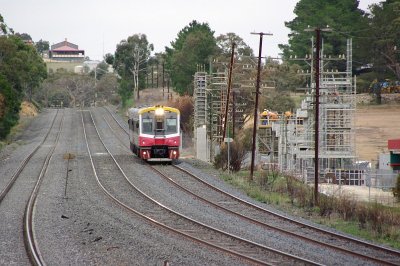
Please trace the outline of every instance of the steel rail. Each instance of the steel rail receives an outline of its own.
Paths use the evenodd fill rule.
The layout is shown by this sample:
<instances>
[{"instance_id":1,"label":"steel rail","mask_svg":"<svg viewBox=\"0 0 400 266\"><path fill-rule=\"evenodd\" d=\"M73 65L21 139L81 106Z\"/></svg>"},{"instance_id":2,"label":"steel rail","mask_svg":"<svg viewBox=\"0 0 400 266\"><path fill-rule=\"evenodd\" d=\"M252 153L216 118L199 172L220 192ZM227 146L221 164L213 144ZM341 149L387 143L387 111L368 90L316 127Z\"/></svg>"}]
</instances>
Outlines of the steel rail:
<instances>
[{"instance_id":1,"label":"steel rail","mask_svg":"<svg viewBox=\"0 0 400 266\"><path fill-rule=\"evenodd\" d=\"M238 241L244 242L251 245L279 255L302 263L314 265L321 265L312 261L296 256L268 247L259 244L239 237L222 231L218 229L211 227L190 218L173 210L153 199L142 191L131 182L115 158L106 146L101 137L91 113L89 111L91 119L100 141L124 177L131 186L143 196L164 209L180 217L207 229L229 237ZM147 220L154 224L184 236L199 243L212 247L229 254L234 255L253 263L265 265L270 265L270 263L259 260L221 246L211 243L189 234L183 230L175 229L152 218L126 205L111 194L101 183L98 177L94 164L87 138L85 126L82 114L82 121L84 129L84 134L89 155L93 171L97 181L104 193L121 206Z\"/></svg>"},{"instance_id":2,"label":"steel rail","mask_svg":"<svg viewBox=\"0 0 400 266\"><path fill-rule=\"evenodd\" d=\"M44 261L40 253L35 237L33 223L34 208L39 190L43 178L47 171L50 161L52 158L60 136L64 118L64 111L63 113L55 141L47 155L45 160L42 166L42 168L35 185L33 189L25 209L23 222L24 236L24 241L26 249L32 264L37 265L45 265Z\"/></svg>"},{"instance_id":3,"label":"steel rail","mask_svg":"<svg viewBox=\"0 0 400 266\"><path fill-rule=\"evenodd\" d=\"M383 264L392 265L400 265L400 251L376 245L354 238L338 234L298 221L269 210L260 207L256 205L224 191L205 181L196 175L181 167L176 165L171 166L192 177L197 181L218 192L240 203L248 206L264 213L275 216L286 221L288 221L302 227L306 227L320 233L327 234L338 238L342 240L349 241L370 248L384 252L386 252L399 257L399 263L394 263L389 261L383 260L367 255L352 251L326 243L285 230L278 227L272 226L228 209L205 199L184 188L168 177L166 177L171 183L175 183L179 187L201 199L206 201L213 205L216 205L220 208L232 213L245 217L253 222L297 237L328 247L357 256ZM156 168L155 171L159 171Z\"/></svg>"},{"instance_id":4,"label":"steel rail","mask_svg":"<svg viewBox=\"0 0 400 266\"><path fill-rule=\"evenodd\" d=\"M44 143L46 140L54 124L54 122L59 110L57 108L57 111L53 118L51 125L48 131L43 139L27 156L21 163L14 173L13 174L10 180L5 187L0 193L0 204L14 184L16 180L21 173L24 168L32 157Z\"/></svg>"},{"instance_id":5,"label":"steel rail","mask_svg":"<svg viewBox=\"0 0 400 266\"><path fill-rule=\"evenodd\" d=\"M290 222L302 227L306 227L317 232L330 235L343 240L352 242L365 247L389 253L396 256L400 256L400 252L392 249L372 244L362 240L342 235L326 230L286 217L280 214L260 207L254 204L239 198L220 189L214 186L193 174L186 170L176 165L172 166L191 176L208 187L243 204L268 214ZM293 236L337 250L363 258L383 264L392 265L400 265L400 263L396 263L376 258L375 257L348 250L344 248L339 247L297 234L281 228L267 224L228 209L205 199L184 188L175 182L171 178L163 176L168 180L188 193L205 201L214 206L247 219L255 223ZM108 108L105 108L111 115L118 125L122 129L127 133L125 129L114 116ZM152 166L152 168L162 176L164 175Z\"/></svg>"}]
</instances>

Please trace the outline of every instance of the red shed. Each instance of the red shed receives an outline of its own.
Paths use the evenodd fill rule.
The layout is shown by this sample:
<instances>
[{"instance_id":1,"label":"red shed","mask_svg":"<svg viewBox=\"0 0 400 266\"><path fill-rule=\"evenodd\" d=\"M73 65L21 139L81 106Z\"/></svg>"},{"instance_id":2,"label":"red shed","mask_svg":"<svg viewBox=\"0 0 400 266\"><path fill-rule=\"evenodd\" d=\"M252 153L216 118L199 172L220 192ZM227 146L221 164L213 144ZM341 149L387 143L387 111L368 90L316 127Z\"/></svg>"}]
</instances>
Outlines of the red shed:
<instances>
[{"instance_id":1,"label":"red shed","mask_svg":"<svg viewBox=\"0 0 400 266\"><path fill-rule=\"evenodd\" d=\"M393 169L394 170L400 170L400 139L390 139L392 140L388 140L388 148L390 152L390 165Z\"/></svg>"}]
</instances>

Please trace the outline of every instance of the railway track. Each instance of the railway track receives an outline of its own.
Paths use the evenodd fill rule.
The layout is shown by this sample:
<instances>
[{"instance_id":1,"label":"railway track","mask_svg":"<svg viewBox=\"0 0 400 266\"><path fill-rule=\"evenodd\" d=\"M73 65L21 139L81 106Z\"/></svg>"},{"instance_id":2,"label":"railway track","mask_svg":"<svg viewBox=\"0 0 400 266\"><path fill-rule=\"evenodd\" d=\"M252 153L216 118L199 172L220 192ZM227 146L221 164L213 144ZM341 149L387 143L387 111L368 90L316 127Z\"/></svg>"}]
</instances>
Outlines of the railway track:
<instances>
[{"instance_id":1,"label":"railway track","mask_svg":"<svg viewBox=\"0 0 400 266\"><path fill-rule=\"evenodd\" d=\"M63 113L58 130L55 141L47 155L45 160L43 164L39 175L33 190L29 198L24 214L23 229L24 227L24 240L26 249L31 261L35 265L45 265L44 261L42 257L37 243L35 239L34 228L34 207L36 203L36 200L42 180L47 171L50 162L52 158L60 136L64 118L64 113Z\"/></svg>"},{"instance_id":2,"label":"railway track","mask_svg":"<svg viewBox=\"0 0 400 266\"><path fill-rule=\"evenodd\" d=\"M106 146L99 133L91 113L87 112L82 115L82 120L87 147L94 174L99 185L107 196L122 207L150 222L165 229L186 237L194 241L232 255L239 257L245 261L262 265L284 264L285 265L319 265L318 263L253 242L222 231L202 223L196 221L173 210L163 205L147 195L131 182L117 161ZM112 172L115 177L117 170L126 183L130 188L127 194L130 197L123 197L124 201L118 198L121 193L114 189L109 182L104 181L102 175L107 176L108 172ZM106 154L109 158L107 164L104 158L100 160L93 156L92 149L96 149L96 154ZM94 144L93 139L96 134L99 141ZM111 166L110 161L113 161L114 167ZM103 146L102 151L97 147ZM127 186L119 184L118 185L126 188ZM90 133L91 140L87 137Z\"/></svg>"},{"instance_id":3,"label":"railway track","mask_svg":"<svg viewBox=\"0 0 400 266\"><path fill-rule=\"evenodd\" d=\"M36 198L39 190L42 179L45 174L55 148L57 145L63 122L64 114L63 112L61 119L56 135L55 139L50 148L43 163L39 174L24 211L22 224L24 236L24 245L30 261L33 265L43 265L43 260L40 254L39 248L36 242L34 234L33 220L34 208L36 202ZM56 119L59 115L59 111L58 109L52 120L49 129L41 142L25 157L12 175L9 181L5 187L0 193L0 204L16 182L18 178L36 153L43 147L48 145L44 145L49 141L50 135L54 128Z\"/></svg>"},{"instance_id":4,"label":"railway track","mask_svg":"<svg viewBox=\"0 0 400 266\"><path fill-rule=\"evenodd\" d=\"M56 118L58 114L58 109L52 120L51 125L45 136L41 142L27 155L12 175L9 181L6 185L4 189L0 192L0 205L3 200L14 184L18 177L29 161L39 149L39 148L43 146L44 143L47 139L53 127Z\"/></svg>"},{"instance_id":5,"label":"railway track","mask_svg":"<svg viewBox=\"0 0 400 266\"><path fill-rule=\"evenodd\" d=\"M372 244L365 241L342 235L294 220L241 199L214 186L179 166L174 165L169 167L153 167L151 168L177 187L197 198L215 207L267 228L272 229L293 237L329 248L335 251L349 254L376 263L386 265L400 265L400 253L399 251ZM127 134L127 131L120 123L108 108L105 108L111 115L123 131ZM159 168L171 169L167 175ZM183 175L178 176L176 169Z\"/></svg>"},{"instance_id":6,"label":"railway track","mask_svg":"<svg viewBox=\"0 0 400 266\"><path fill-rule=\"evenodd\" d=\"M306 241L329 248L336 252L340 252L345 253L380 264L387 265L400 265L400 252L395 250L371 244L367 242L334 233L288 218L266 209L260 207L219 189L179 166L175 165L169 167L161 166L153 167L153 169L167 180L182 190L217 208L238 216L251 222L270 229L276 230L291 237L296 237L304 241ZM177 170L181 173L177 175Z\"/></svg>"}]
</instances>

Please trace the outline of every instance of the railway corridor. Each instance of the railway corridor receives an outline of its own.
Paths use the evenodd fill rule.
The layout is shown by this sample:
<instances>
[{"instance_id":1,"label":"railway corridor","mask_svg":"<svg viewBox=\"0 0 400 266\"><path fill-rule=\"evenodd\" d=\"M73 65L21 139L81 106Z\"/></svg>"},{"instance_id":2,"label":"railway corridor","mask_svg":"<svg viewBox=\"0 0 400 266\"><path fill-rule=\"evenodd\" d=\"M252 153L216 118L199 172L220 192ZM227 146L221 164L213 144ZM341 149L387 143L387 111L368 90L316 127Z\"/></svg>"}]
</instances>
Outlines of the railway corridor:
<instances>
[{"instance_id":1,"label":"railway corridor","mask_svg":"<svg viewBox=\"0 0 400 266\"><path fill-rule=\"evenodd\" d=\"M162 265L168 261L171 265L203 265L292 264L351 265L375 265L379 262L358 257L299 239L262 226L221 209L177 187L131 154L123 120L110 110L104 108L45 110L26 128L19 138L21 144L12 149L6 148L0 152L0 217L0 265L28 265L33 263L32 255L24 235L23 222L27 203L39 176L43 173L33 207L32 222L33 239L41 263L51 265L84 265L89 264L106 265L110 264L125 265ZM206 190L206 186L191 181L185 187L196 194L202 194L227 206L232 205L227 199L215 192L203 193L195 188ZM225 191L229 191L248 201L252 201L214 178L199 171L182 161L179 166L196 172ZM266 248L289 254L296 258L284 259L285 255L260 256ZM199 225L195 225L167 209L194 220L205 226L211 226L217 230L213 233ZM389 254L387 258L389 264L400 265L400 254ZM200 241L193 241L189 235L204 239L214 239L215 246L208 246ZM31 152L39 147L17 176L15 172ZM179 175L178 170L168 165L155 166L172 174ZM138 194L133 185L160 204L160 206ZM188 235L172 231L158 224L165 224L183 231ZM224 238L224 243L217 241L221 232L238 238ZM123 204L114 202L111 197L118 198ZM151 219L144 218L137 213L147 214ZM6 190L15 174L15 182ZM246 244L237 244L243 240L248 240ZM253 251L246 250L250 244ZM129 212L124 205L134 210ZM103 190L102 185L108 191L109 195ZM248 258L240 256L245 252ZM48 165L43 164L47 159Z\"/></svg>"}]
</instances>

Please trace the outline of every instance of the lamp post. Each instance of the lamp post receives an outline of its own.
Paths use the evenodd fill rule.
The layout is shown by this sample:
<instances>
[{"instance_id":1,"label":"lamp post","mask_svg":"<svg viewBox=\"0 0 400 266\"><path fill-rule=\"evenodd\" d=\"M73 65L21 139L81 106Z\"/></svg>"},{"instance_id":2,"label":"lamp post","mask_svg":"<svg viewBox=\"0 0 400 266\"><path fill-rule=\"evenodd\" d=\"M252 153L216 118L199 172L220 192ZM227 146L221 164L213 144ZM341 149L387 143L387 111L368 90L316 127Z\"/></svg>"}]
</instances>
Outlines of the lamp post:
<instances>
[{"instance_id":1,"label":"lamp post","mask_svg":"<svg viewBox=\"0 0 400 266\"><path fill-rule=\"evenodd\" d=\"M304 31L315 31L316 35L316 46L315 53L316 51L315 62L315 119L315 124L314 143L315 147L314 162L314 201L314 205L318 206L318 194L319 172L319 100L320 92L319 94L320 86L320 57L321 35L321 31L332 31L328 26L326 28L322 29L318 27L316 28L308 28Z\"/></svg>"}]
</instances>

